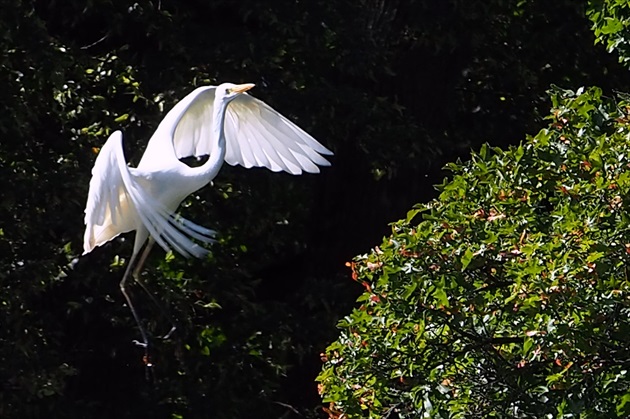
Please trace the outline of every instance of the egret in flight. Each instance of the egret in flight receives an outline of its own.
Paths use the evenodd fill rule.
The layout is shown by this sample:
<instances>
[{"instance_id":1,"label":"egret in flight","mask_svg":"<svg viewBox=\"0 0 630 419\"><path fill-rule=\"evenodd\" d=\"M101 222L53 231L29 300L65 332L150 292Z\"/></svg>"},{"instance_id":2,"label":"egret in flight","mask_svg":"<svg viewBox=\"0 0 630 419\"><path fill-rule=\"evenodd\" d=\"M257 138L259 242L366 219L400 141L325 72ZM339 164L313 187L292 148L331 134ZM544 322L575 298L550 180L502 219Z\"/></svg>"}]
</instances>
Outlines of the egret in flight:
<instances>
[{"instance_id":1,"label":"egret in flight","mask_svg":"<svg viewBox=\"0 0 630 419\"><path fill-rule=\"evenodd\" d=\"M132 255L119 286L140 329L145 350L148 346L148 337L124 287L130 275L144 288L138 276L154 242L167 251L172 249L185 256L204 257L209 251L191 239L210 244L213 240L214 232L176 215L175 211L187 196L205 186L214 179L224 162L245 167L265 167L275 172L283 171L296 175L304 172L319 173L319 166L330 165L323 155L333 155L330 151L303 130L266 104L246 93L254 84L239 84L225 83L218 86L199 87L179 102L166 115L151 138L137 168L128 167L123 152L121 131L115 131L101 149L93 167L85 213L84 255L123 233L135 230L135 240ZM187 157L208 155L208 160L201 166L191 167L179 160Z\"/></svg>"}]
</instances>

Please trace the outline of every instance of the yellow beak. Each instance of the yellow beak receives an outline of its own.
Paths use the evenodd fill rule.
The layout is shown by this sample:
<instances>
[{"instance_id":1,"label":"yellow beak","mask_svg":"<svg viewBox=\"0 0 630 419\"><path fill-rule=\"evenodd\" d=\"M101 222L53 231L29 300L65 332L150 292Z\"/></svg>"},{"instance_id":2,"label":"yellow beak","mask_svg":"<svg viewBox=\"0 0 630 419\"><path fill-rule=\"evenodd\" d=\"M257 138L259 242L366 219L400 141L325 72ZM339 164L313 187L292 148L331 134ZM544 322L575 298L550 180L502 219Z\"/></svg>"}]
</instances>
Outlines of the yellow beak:
<instances>
[{"instance_id":1,"label":"yellow beak","mask_svg":"<svg viewBox=\"0 0 630 419\"><path fill-rule=\"evenodd\" d=\"M243 84L237 85L230 89L231 92L243 93L244 92L248 90L249 90L255 86L255 84L251 83L247 83Z\"/></svg>"}]
</instances>

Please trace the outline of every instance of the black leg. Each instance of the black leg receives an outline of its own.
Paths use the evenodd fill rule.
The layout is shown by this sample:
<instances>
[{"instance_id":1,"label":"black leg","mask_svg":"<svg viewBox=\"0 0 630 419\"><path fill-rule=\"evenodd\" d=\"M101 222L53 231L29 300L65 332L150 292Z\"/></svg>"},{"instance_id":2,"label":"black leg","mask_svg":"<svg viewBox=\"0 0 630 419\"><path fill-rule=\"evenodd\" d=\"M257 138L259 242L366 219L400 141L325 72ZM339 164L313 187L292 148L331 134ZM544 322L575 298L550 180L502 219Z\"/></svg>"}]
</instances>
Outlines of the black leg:
<instances>
[{"instance_id":1,"label":"black leg","mask_svg":"<svg viewBox=\"0 0 630 419\"><path fill-rule=\"evenodd\" d=\"M141 323L140 319L132 303L131 299L126 290L126 283L132 271L132 269L139 253L137 252L132 255L122 279L120 283L120 288L121 292L125 298L135 320L140 331L142 342L134 341L139 345L145 348L145 358L148 359L148 338L145 330Z\"/></svg>"},{"instance_id":2,"label":"black leg","mask_svg":"<svg viewBox=\"0 0 630 419\"><path fill-rule=\"evenodd\" d=\"M175 323L172 318L169 314L164 308L162 304L158 301L154 295L148 288L140 279L141 270L151 249L155 242L152 238L148 238L148 242L142 255L136 267L133 271L132 276L137 284L144 290L154 304L158 309L163 317L167 319L171 324L171 329L166 335L161 338L168 339L175 332L176 328Z\"/></svg>"}]
</instances>

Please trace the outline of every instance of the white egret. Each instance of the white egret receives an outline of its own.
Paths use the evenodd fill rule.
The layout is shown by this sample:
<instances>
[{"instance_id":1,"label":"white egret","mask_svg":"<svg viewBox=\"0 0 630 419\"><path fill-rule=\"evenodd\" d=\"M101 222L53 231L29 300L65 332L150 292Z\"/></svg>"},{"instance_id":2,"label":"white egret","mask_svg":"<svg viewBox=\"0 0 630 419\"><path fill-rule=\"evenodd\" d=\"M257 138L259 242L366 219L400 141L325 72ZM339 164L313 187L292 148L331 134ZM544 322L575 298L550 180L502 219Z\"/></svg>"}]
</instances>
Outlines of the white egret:
<instances>
[{"instance_id":1,"label":"white egret","mask_svg":"<svg viewBox=\"0 0 630 419\"><path fill-rule=\"evenodd\" d=\"M177 103L161 122L150 140L137 168L128 167L123 152L121 131L114 132L105 143L95 161L85 212L84 255L125 232L136 230L133 252L120 284L121 289L141 332L144 348L148 347L148 339L124 286L130 275L144 288L139 279L139 274L154 242L167 250L173 249L183 255L201 257L207 254L207 250L191 239L211 243L214 232L173 214L181 202L190 194L205 186L216 176L224 161L232 165L265 167L273 171L283 171L296 175L304 172L319 173L318 165L326 167L330 163L321 155L332 155L330 151L304 131L266 104L244 92L255 85L225 83L218 86L199 87ZM208 161L198 167L191 167L181 162L181 158L209 155ZM140 257L140 251L148 238L147 246Z\"/></svg>"}]
</instances>

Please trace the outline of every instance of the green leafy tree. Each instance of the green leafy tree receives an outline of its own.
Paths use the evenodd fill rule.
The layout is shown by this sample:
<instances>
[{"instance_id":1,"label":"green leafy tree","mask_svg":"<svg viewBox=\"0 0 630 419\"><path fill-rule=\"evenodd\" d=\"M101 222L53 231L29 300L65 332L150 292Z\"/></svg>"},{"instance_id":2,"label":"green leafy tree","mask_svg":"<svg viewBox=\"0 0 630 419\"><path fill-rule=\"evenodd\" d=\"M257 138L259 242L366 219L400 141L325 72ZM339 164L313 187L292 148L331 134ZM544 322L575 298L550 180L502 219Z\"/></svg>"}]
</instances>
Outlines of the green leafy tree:
<instances>
[{"instance_id":1,"label":"green leafy tree","mask_svg":"<svg viewBox=\"0 0 630 419\"><path fill-rule=\"evenodd\" d=\"M608 52L617 52L619 55L619 61L627 66L630 64L630 4L622 0L590 0L587 13L593 24L592 28L596 38L596 42L604 44Z\"/></svg>"},{"instance_id":2,"label":"green leafy tree","mask_svg":"<svg viewBox=\"0 0 630 419\"><path fill-rule=\"evenodd\" d=\"M627 376L630 363L630 283L627 275L630 258L630 220L627 209L630 197L630 103L602 97L599 88L574 91L555 89L551 92L553 107L549 126L520 145L504 150L485 146L466 163L451 164L452 179L439 186L440 197L409 212L407 218L394 224L392 235L366 255L357 257L351 266L353 277L365 287L360 306L340 323L341 337L327 349L325 367L319 377L324 401L330 402L330 418L383 417L609 417L630 415L630 388Z\"/></svg>"}]
</instances>

